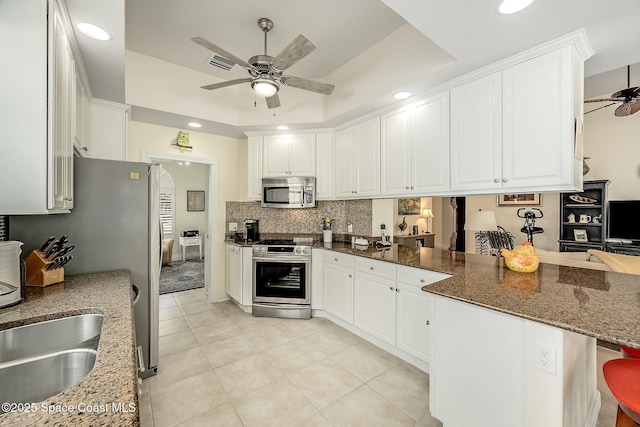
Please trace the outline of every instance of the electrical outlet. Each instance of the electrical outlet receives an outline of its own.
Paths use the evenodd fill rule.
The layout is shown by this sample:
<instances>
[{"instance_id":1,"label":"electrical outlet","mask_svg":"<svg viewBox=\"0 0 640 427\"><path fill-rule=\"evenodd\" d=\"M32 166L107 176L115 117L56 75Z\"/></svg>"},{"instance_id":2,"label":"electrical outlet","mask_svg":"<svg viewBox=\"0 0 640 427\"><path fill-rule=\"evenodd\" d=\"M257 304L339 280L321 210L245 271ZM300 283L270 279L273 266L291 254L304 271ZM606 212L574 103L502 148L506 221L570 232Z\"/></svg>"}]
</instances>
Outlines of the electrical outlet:
<instances>
[{"instance_id":1,"label":"electrical outlet","mask_svg":"<svg viewBox=\"0 0 640 427\"><path fill-rule=\"evenodd\" d=\"M535 343L534 348L534 367L548 373L552 375L556 375L556 348L539 343Z\"/></svg>"},{"instance_id":2,"label":"electrical outlet","mask_svg":"<svg viewBox=\"0 0 640 427\"><path fill-rule=\"evenodd\" d=\"M237 223L229 223L228 230L233 232L237 231L238 225Z\"/></svg>"},{"instance_id":3,"label":"electrical outlet","mask_svg":"<svg viewBox=\"0 0 640 427\"><path fill-rule=\"evenodd\" d=\"M349 233L353 233L353 226L352 224L348 224L347 228L347 232Z\"/></svg>"}]
</instances>

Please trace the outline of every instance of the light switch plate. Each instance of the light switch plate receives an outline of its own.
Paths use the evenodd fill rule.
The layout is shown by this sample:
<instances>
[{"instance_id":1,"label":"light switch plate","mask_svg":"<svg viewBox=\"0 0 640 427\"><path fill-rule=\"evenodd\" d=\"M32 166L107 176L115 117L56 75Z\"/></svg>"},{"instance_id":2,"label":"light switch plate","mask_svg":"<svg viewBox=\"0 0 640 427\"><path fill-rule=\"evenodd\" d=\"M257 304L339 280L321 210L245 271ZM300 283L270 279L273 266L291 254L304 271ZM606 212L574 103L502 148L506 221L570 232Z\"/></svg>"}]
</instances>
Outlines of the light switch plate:
<instances>
[{"instance_id":1,"label":"light switch plate","mask_svg":"<svg viewBox=\"0 0 640 427\"><path fill-rule=\"evenodd\" d=\"M228 230L233 232L237 231L238 224L236 223L229 223Z\"/></svg>"}]
</instances>

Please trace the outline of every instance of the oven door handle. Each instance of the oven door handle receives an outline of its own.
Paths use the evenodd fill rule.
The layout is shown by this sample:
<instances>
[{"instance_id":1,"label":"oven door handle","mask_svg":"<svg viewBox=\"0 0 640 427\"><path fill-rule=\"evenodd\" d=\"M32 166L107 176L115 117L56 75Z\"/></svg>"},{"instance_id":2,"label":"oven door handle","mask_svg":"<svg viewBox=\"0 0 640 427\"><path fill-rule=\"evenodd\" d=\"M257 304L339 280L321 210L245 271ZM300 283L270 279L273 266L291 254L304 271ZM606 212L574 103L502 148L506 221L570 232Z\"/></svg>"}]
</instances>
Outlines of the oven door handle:
<instances>
[{"instance_id":1,"label":"oven door handle","mask_svg":"<svg viewBox=\"0 0 640 427\"><path fill-rule=\"evenodd\" d=\"M305 257L287 256L285 257L281 256L265 257L261 257L253 256L253 262L275 262L280 263L301 262L305 263L310 261L310 257Z\"/></svg>"}]
</instances>

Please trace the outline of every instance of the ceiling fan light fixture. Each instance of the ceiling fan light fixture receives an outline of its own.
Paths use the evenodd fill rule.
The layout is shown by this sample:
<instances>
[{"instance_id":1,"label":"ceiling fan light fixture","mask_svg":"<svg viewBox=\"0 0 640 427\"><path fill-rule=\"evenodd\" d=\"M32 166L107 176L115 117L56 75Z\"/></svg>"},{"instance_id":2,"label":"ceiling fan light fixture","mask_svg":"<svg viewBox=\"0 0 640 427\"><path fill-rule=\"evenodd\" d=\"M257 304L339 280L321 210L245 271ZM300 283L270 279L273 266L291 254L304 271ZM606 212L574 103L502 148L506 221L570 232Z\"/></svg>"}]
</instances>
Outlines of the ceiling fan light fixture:
<instances>
[{"instance_id":1,"label":"ceiling fan light fixture","mask_svg":"<svg viewBox=\"0 0 640 427\"><path fill-rule=\"evenodd\" d=\"M498 8L499 13L506 15L516 13L524 9L530 5L534 0L503 0Z\"/></svg>"},{"instance_id":2,"label":"ceiling fan light fixture","mask_svg":"<svg viewBox=\"0 0 640 427\"><path fill-rule=\"evenodd\" d=\"M266 78L259 78L254 80L251 84L252 88L257 94L261 96L268 97L275 95L278 91L279 87L276 82L270 79Z\"/></svg>"}]
</instances>

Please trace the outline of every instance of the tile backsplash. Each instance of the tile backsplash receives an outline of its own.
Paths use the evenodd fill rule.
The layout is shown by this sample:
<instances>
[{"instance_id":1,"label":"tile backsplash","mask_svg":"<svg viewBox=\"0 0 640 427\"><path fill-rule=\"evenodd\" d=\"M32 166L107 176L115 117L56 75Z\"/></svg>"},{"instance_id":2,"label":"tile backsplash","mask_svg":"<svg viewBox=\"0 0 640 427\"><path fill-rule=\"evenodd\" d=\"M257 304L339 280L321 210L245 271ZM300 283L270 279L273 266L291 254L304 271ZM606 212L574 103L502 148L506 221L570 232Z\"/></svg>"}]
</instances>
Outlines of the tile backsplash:
<instances>
[{"instance_id":1,"label":"tile backsplash","mask_svg":"<svg viewBox=\"0 0 640 427\"><path fill-rule=\"evenodd\" d=\"M261 233L321 233L321 227L322 219L327 216L334 219L333 228L334 233L341 234L347 233L347 224L353 224L353 234L369 236L372 230L372 199L362 200L318 201L317 208L303 209L286 209L262 208L259 202L226 202L226 227L228 231L228 224L234 222L238 223L238 232L244 231L244 219L259 219L259 229Z\"/></svg>"}]
</instances>

